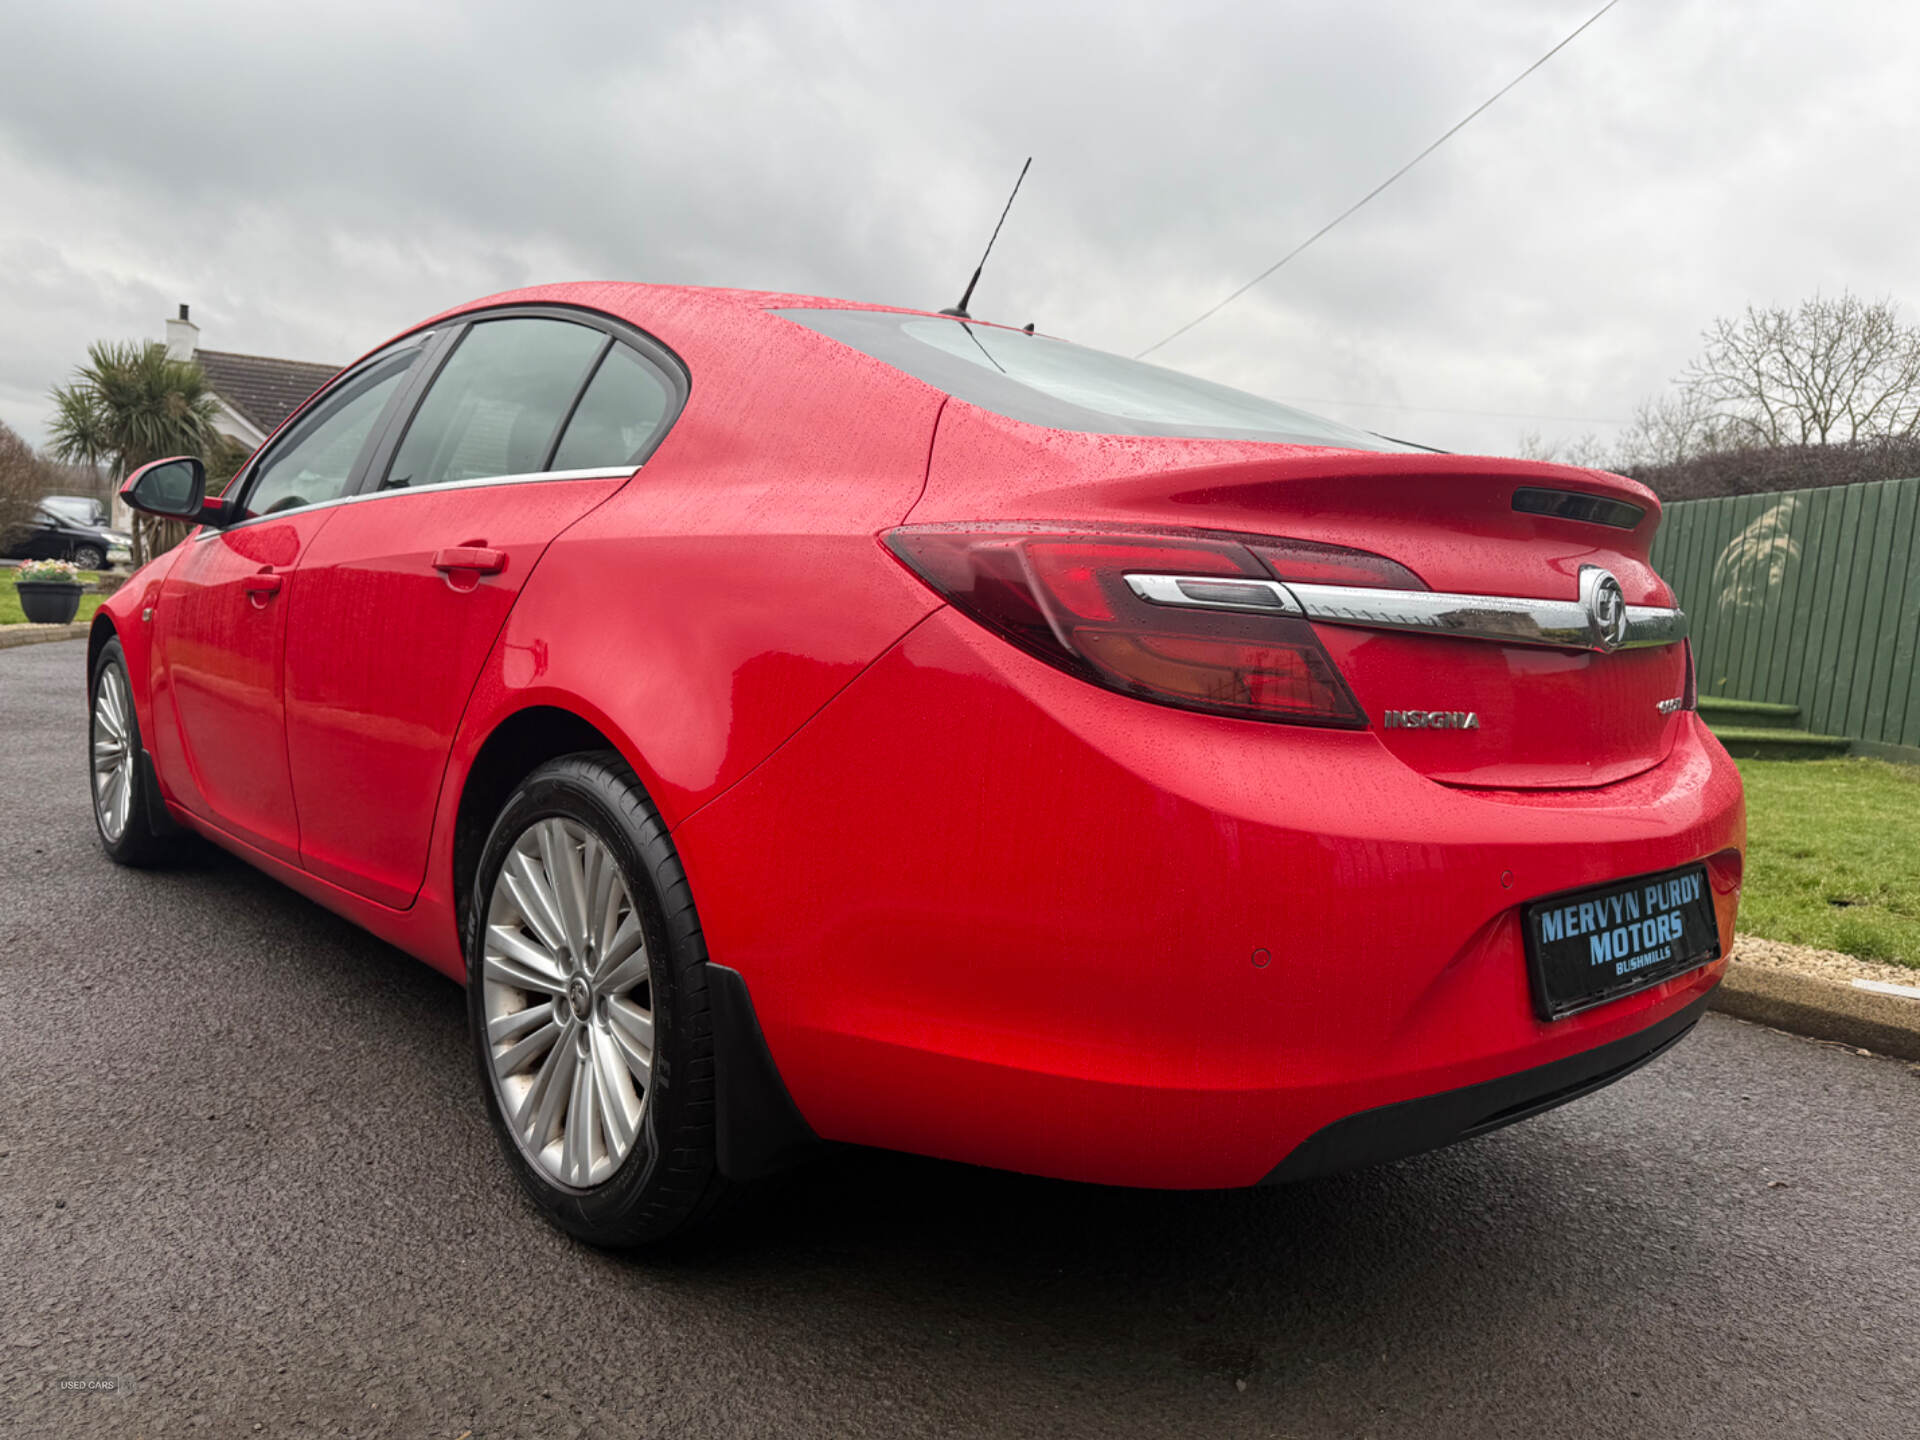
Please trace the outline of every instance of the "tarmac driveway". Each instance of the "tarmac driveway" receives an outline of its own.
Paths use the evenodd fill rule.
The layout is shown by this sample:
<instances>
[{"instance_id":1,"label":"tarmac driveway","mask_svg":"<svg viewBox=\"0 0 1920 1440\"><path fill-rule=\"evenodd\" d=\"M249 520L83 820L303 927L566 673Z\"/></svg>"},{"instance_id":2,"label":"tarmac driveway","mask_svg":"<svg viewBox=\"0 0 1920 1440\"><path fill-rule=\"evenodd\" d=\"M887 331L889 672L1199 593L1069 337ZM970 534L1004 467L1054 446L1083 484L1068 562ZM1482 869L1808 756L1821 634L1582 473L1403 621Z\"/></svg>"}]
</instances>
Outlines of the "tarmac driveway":
<instances>
[{"instance_id":1,"label":"tarmac driveway","mask_svg":"<svg viewBox=\"0 0 1920 1440\"><path fill-rule=\"evenodd\" d=\"M154 875L117 871L97 851L83 789L82 643L0 650L0 1435L877 1436L1915 1436L1920 1425L1920 1073L1712 1015L1676 1052L1605 1093L1445 1153L1287 1190L1163 1195L1087 1188L874 1153L842 1152L766 1189L704 1250L656 1265L595 1253L547 1229L516 1194L481 1114L457 987L248 869L210 851ZM118 1394L58 1387L118 1376Z\"/></svg>"}]
</instances>

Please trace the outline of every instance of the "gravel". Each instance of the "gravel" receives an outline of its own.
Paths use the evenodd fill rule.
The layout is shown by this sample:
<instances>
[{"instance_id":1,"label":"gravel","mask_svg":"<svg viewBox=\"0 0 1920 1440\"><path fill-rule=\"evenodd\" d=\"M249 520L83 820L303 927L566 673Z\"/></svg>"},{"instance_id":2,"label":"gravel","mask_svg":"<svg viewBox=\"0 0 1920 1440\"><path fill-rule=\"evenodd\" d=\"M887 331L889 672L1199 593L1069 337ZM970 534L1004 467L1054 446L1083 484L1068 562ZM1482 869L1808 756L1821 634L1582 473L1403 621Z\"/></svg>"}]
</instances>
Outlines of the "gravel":
<instances>
[{"instance_id":1,"label":"gravel","mask_svg":"<svg viewBox=\"0 0 1920 1440\"><path fill-rule=\"evenodd\" d=\"M1733 956L1735 961L1766 969L1784 971L1850 984L1855 979L1873 980L1909 987L1920 985L1920 970L1911 967L1867 961L1839 952L1737 934Z\"/></svg>"}]
</instances>

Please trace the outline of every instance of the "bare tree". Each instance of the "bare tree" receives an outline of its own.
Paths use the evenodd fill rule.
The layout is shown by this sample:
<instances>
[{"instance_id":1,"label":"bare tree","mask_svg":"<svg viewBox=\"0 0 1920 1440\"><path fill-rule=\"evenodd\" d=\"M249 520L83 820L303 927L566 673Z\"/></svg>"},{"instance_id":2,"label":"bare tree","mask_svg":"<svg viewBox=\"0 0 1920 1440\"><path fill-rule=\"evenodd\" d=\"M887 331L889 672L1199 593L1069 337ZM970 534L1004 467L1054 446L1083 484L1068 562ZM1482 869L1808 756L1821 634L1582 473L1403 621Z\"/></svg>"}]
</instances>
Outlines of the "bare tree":
<instances>
[{"instance_id":1,"label":"bare tree","mask_svg":"<svg viewBox=\"0 0 1920 1440\"><path fill-rule=\"evenodd\" d=\"M1628 456L1616 445L1610 445L1591 430L1570 438L1546 440L1537 429L1523 432L1513 454L1519 458L1557 463L1578 467L1605 470L1616 469Z\"/></svg>"},{"instance_id":2,"label":"bare tree","mask_svg":"<svg viewBox=\"0 0 1920 1440\"><path fill-rule=\"evenodd\" d=\"M1517 458L1529 460L1552 461L1557 457L1558 446L1555 442L1547 441L1537 429L1528 429L1522 433L1512 453Z\"/></svg>"},{"instance_id":3,"label":"bare tree","mask_svg":"<svg viewBox=\"0 0 1920 1440\"><path fill-rule=\"evenodd\" d=\"M1560 463L1572 466L1603 470L1616 469L1620 462L1620 453L1617 445L1608 445L1595 432L1589 431L1565 440L1558 448L1557 458Z\"/></svg>"},{"instance_id":4,"label":"bare tree","mask_svg":"<svg viewBox=\"0 0 1920 1440\"><path fill-rule=\"evenodd\" d=\"M1650 398L1637 405L1632 423L1619 435L1616 462L1622 466L1671 466L1734 447L1727 423L1719 417L1712 402L1694 388L1684 387L1663 396Z\"/></svg>"},{"instance_id":5,"label":"bare tree","mask_svg":"<svg viewBox=\"0 0 1920 1440\"><path fill-rule=\"evenodd\" d=\"M36 507L45 491L46 477L45 468L28 443L9 427L0 422L0 541L6 540L31 521Z\"/></svg>"},{"instance_id":6,"label":"bare tree","mask_svg":"<svg viewBox=\"0 0 1920 1440\"><path fill-rule=\"evenodd\" d=\"M1866 301L1846 291L1836 298L1814 297L1791 309L1748 307L1740 317L1719 319L1704 333L1705 351L1689 368L1679 384L1690 408L1704 419L1717 447L1820 444L1914 433L1920 426L1920 330L1903 323L1892 300Z\"/></svg>"}]
</instances>

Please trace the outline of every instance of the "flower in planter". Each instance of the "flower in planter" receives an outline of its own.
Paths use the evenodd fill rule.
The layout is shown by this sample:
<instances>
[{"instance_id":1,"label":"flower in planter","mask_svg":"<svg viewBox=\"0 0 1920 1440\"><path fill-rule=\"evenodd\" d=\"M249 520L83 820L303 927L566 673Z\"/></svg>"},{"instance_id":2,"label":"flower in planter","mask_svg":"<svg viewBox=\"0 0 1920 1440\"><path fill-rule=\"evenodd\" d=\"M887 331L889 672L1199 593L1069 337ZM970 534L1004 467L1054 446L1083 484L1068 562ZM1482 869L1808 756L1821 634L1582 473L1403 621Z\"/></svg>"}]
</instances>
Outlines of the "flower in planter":
<instances>
[{"instance_id":1,"label":"flower in planter","mask_svg":"<svg viewBox=\"0 0 1920 1440\"><path fill-rule=\"evenodd\" d=\"M22 614L29 624L68 624L74 620L82 595L78 568L69 562L53 560L28 561L16 570L16 590Z\"/></svg>"},{"instance_id":2,"label":"flower in planter","mask_svg":"<svg viewBox=\"0 0 1920 1440\"><path fill-rule=\"evenodd\" d=\"M48 559L26 561L15 572L16 582L28 583L79 584L80 572L74 564L67 561Z\"/></svg>"}]
</instances>

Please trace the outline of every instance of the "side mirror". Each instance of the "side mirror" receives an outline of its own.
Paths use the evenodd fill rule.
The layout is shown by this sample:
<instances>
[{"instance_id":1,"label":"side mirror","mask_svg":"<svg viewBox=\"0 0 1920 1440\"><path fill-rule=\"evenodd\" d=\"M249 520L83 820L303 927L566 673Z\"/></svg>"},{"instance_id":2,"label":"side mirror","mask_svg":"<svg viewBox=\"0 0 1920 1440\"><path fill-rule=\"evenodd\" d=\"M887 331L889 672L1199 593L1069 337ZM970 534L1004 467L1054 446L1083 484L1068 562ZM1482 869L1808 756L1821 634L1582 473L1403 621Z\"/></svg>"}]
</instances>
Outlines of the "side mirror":
<instances>
[{"instance_id":1,"label":"side mirror","mask_svg":"<svg viewBox=\"0 0 1920 1440\"><path fill-rule=\"evenodd\" d=\"M177 457L149 463L132 473L120 489L120 496L130 508L154 516L191 522L201 521L204 506L206 476L204 462L194 457Z\"/></svg>"}]
</instances>

